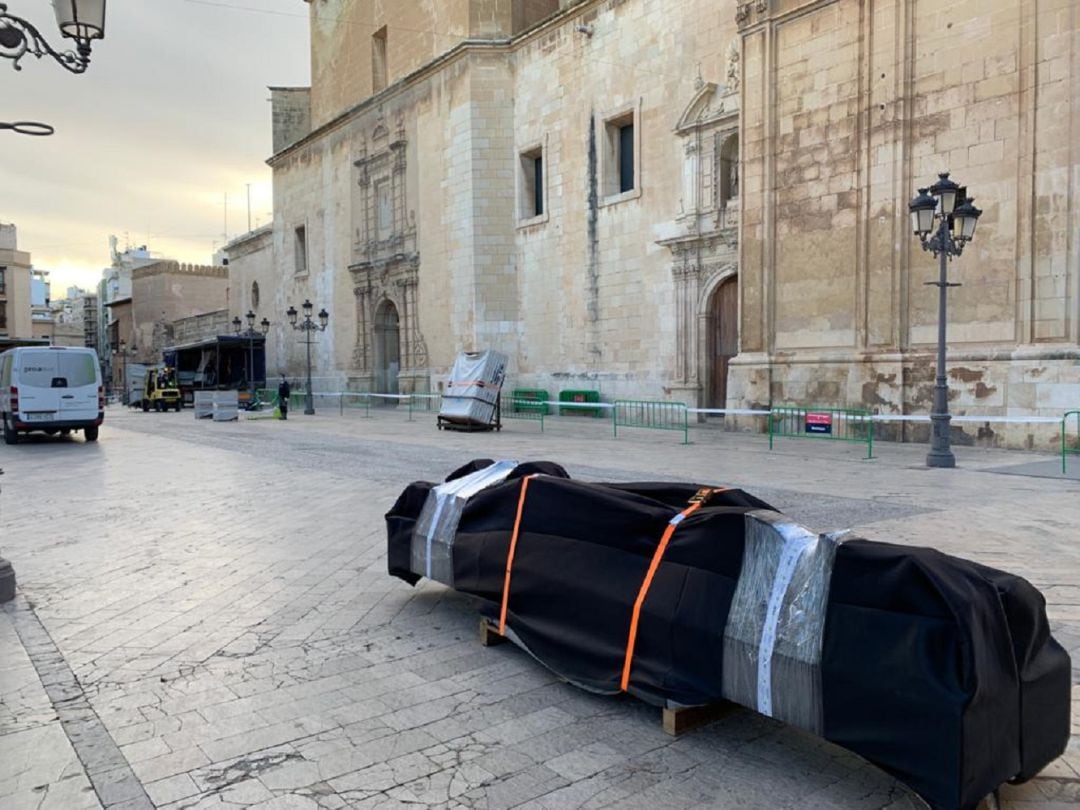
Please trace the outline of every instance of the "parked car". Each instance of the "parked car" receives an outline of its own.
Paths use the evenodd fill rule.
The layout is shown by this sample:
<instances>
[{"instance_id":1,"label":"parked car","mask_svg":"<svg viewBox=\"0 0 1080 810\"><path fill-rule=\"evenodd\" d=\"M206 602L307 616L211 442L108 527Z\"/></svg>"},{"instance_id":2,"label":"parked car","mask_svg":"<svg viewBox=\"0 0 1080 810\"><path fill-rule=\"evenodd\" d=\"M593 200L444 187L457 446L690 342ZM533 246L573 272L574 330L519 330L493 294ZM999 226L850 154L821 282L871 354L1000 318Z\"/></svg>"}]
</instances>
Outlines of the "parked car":
<instances>
[{"instance_id":1,"label":"parked car","mask_svg":"<svg viewBox=\"0 0 1080 810\"><path fill-rule=\"evenodd\" d=\"M93 348L47 346L14 348L0 354L0 426L6 444L18 443L20 434L38 431L51 435L67 435L76 430L82 430L87 441L96 441L104 416L104 393L97 353Z\"/></svg>"}]
</instances>

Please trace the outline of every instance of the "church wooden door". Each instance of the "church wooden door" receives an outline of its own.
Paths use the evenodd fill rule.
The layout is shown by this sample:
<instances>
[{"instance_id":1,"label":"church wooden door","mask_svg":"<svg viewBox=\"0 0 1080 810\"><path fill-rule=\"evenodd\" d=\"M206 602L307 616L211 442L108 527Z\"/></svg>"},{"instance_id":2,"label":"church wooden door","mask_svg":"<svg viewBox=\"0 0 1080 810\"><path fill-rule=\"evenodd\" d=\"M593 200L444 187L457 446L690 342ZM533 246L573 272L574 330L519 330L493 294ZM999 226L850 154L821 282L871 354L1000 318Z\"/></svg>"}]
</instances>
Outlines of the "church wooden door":
<instances>
[{"instance_id":1,"label":"church wooden door","mask_svg":"<svg viewBox=\"0 0 1080 810\"><path fill-rule=\"evenodd\" d=\"M738 278L731 278L721 284L713 294L710 304L710 356L712 364L710 378L709 407L716 408L724 408L727 404L727 381L730 361L738 353Z\"/></svg>"}]
</instances>

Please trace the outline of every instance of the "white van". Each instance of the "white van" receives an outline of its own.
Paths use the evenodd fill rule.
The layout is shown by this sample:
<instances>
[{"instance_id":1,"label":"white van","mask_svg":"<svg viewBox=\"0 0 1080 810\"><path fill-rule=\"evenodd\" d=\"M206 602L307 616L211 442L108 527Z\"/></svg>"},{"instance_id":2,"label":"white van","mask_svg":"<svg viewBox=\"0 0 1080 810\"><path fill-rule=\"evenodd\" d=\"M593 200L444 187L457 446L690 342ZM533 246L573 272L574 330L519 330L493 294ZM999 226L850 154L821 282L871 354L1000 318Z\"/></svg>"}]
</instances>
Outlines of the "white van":
<instances>
[{"instance_id":1,"label":"white van","mask_svg":"<svg viewBox=\"0 0 1080 810\"><path fill-rule=\"evenodd\" d=\"M104 393L97 353L93 348L47 347L16 347L0 354L0 425L6 444L16 444L20 433L39 431L52 435L58 433L66 435L73 430L83 430L87 441L96 441L104 415Z\"/></svg>"}]
</instances>

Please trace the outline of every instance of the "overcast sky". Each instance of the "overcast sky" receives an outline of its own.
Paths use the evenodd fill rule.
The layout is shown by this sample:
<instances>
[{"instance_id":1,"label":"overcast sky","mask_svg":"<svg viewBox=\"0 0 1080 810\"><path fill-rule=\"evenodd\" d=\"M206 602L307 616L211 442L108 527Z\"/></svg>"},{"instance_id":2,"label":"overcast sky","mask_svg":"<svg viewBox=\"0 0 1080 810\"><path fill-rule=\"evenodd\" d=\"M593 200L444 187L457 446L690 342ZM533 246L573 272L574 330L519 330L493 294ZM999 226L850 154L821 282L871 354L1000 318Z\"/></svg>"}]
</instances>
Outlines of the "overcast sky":
<instances>
[{"instance_id":1,"label":"overcast sky","mask_svg":"<svg viewBox=\"0 0 1080 810\"><path fill-rule=\"evenodd\" d=\"M271 153L269 86L305 86L309 84L307 5L299 0L108 0L105 39L94 43L91 65L85 74L73 76L50 59L23 58L21 72L12 69L10 60L0 59L0 121L42 120L57 128L53 137L29 137L0 129L0 221L18 226L19 249L30 252L35 267L51 271L54 298L62 298L68 284L94 285L109 262L108 236L115 233L121 246L146 244L152 252L183 261L206 263L225 239L225 194L228 198L227 226L230 239L247 230L247 187L250 183L252 227L269 222L272 209L270 170L264 163ZM34 23L54 47L71 42L60 37L49 0L6 0L9 12Z\"/></svg>"}]
</instances>

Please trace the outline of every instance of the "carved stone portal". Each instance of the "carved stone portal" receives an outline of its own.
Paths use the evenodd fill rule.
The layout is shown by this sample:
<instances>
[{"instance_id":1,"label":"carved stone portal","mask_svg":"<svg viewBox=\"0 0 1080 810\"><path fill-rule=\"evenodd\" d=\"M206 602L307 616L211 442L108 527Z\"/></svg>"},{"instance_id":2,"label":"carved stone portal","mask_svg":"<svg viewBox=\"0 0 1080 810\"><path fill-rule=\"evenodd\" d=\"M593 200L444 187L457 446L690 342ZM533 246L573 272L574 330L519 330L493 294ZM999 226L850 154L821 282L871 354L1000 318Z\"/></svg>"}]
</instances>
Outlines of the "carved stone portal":
<instances>
[{"instance_id":1,"label":"carved stone portal","mask_svg":"<svg viewBox=\"0 0 1080 810\"><path fill-rule=\"evenodd\" d=\"M728 53L727 86L698 81L697 91L676 125L675 132L684 144L683 193L680 209L670 229L675 235L659 241L673 252L672 272L675 289L676 346L673 390L694 406L725 407L727 402L711 402L709 392L725 390L713 378L727 363L713 355L718 344L714 333L718 328L711 298L725 280L737 277L738 260L739 184L739 110L737 49Z\"/></svg>"},{"instance_id":2,"label":"carved stone portal","mask_svg":"<svg viewBox=\"0 0 1080 810\"><path fill-rule=\"evenodd\" d=\"M355 163L356 175L353 200L354 260L350 267L355 295L357 334L354 350L352 382L358 389L386 393L410 393L427 390L429 377L427 348L419 327L418 294L420 258L416 245L415 213L407 206L406 167L407 144L403 125L400 121L393 139L384 123L378 122L368 143L362 143ZM390 323L396 324L396 334L388 335L387 330Z\"/></svg>"}]
</instances>

